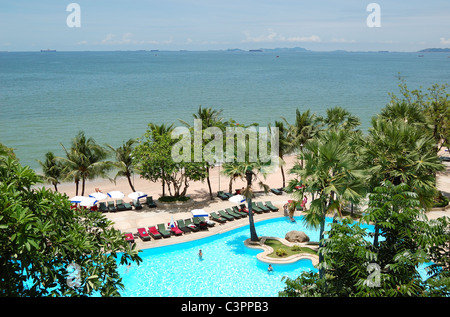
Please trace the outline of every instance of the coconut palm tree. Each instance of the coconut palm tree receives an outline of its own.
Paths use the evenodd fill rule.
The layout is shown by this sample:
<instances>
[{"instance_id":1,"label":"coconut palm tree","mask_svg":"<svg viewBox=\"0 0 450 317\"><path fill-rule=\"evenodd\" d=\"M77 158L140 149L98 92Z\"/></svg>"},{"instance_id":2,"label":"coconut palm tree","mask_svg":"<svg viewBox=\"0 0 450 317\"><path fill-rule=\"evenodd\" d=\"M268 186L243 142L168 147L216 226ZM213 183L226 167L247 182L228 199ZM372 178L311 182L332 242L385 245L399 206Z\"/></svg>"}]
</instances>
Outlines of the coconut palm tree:
<instances>
[{"instance_id":1,"label":"coconut palm tree","mask_svg":"<svg viewBox=\"0 0 450 317\"><path fill-rule=\"evenodd\" d=\"M39 164L40 164L42 168L43 176L42 176L44 180L50 183L54 186L56 193L58 190L57 185L60 184L60 180L62 176L63 172L63 165L59 159L55 156L53 152L47 152L45 155L45 161L43 162L37 160Z\"/></svg>"},{"instance_id":2,"label":"coconut palm tree","mask_svg":"<svg viewBox=\"0 0 450 317\"><path fill-rule=\"evenodd\" d=\"M126 176L132 191L135 192L134 186L131 180L131 176L134 170L133 167L133 156L132 158L133 145L136 141L134 139L130 139L121 146L114 148L110 145L107 145L113 153L115 153L116 160L113 164L118 170L114 178L115 182L117 177Z\"/></svg>"},{"instance_id":3,"label":"coconut palm tree","mask_svg":"<svg viewBox=\"0 0 450 317\"><path fill-rule=\"evenodd\" d=\"M72 145L68 150L61 144L66 155L66 157L62 157L66 179L73 179L76 185L76 195L78 195L79 183L81 180L82 186L81 195L84 195L86 179L93 179L99 176L103 177L107 177L107 172L112 168L112 163L104 160L108 157L108 151L104 148L96 143L93 138L86 138L84 132L80 131L72 141Z\"/></svg>"},{"instance_id":4,"label":"coconut palm tree","mask_svg":"<svg viewBox=\"0 0 450 317\"><path fill-rule=\"evenodd\" d=\"M294 153L300 151L302 154L303 148L306 144L319 130L318 119L314 114L310 114L310 110L306 110L306 111L302 113L296 108L295 122L292 124L289 123L286 118L282 117L282 118L288 126L288 130L286 136L286 143L290 145L287 146L286 153Z\"/></svg>"},{"instance_id":5,"label":"coconut palm tree","mask_svg":"<svg viewBox=\"0 0 450 317\"><path fill-rule=\"evenodd\" d=\"M194 119L200 119L202 124L202 135L204 130L210 127L219 127L223 131L225 128L226 123L223 122L224 119L221 116L222 110L215 110L210 107L206 108L202 108L200 105L197 112L193 114ZM214 165L209 163L205 161L206 177L207 182L210 195L210 199L213 200L213 196L212 191L210 179L210 169L214 167ZM180 119L180 121L188 127L193 129L192 125L191 125L185 121ZM206 141L202 139L202 146L204 146ZM203 161L205 159L202 154Z\"/></svg>"}]
</instances>

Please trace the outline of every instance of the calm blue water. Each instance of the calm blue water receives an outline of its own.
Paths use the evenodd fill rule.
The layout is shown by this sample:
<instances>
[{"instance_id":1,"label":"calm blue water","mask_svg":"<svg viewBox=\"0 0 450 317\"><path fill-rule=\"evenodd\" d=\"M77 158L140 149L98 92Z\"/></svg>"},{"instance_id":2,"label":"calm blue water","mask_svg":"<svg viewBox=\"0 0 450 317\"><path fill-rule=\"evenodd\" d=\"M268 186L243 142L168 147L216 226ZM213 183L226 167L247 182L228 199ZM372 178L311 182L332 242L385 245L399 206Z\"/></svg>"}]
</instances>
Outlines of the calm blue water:
<instances>
[{"instance_id":1,"label":"calm blue water","mask_svg":"<svg viewBox=\"0 0 450 317\"><path fill-rule=\"evenodd\" d=\"M63 154L60 143L67 145L80 129L101 144L108 143L116 147L128 139L142 136L149 122L180 124L178 119L192 120L192 113L196 112L199 106L223 109L224 118L232 118L241 123L259 122L262 127L284 116L290 121L297 108L303 111L309 109L318 114L324 114L327 108L339 105L346 108L361 119L363 129L367 129L371 117L387 104L390 92L398 93L398 72L405 78L410 89L427 88L433 84L450 82L450 59L443 53L430 53L421 58L415 53L359 53L329 52L281 53L265 52L261 53L243 52L58 52L54 53L20 52L14 53L0 53L0 142L15 149L22 163L39 170L37 159L42 160L46 151L52 151L59 155Z\"/></svg>"}]
</instances>

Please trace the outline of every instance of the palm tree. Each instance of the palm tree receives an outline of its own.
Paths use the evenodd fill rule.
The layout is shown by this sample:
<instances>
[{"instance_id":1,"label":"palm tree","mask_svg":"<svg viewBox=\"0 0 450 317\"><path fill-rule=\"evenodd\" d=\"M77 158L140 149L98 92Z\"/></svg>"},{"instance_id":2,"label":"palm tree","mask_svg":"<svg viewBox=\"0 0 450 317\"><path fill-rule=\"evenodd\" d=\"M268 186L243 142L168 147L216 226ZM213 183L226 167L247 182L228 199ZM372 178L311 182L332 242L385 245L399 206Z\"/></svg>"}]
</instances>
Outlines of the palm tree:
<instances>
[{"instance_id":1,"label":"palm tree","mask_svg":"<svg viewBox=\"0 0 450 317\"><path fill-rule=\"evenodd\" d=\"M136 141L134 139L130 139L122 145L117 148L113 148L111 145L107 145L115 155L116 161L114 165L118 170L114 179L115 182L117 177L123 176L127 177L128 182L133 192L135 192L134 186L131 180L131 176L133 172L133 156L132 158L133 145Z\"/></svg>"},{"instance_id":2,"label":"palm tree","mask_svg":"<svg viewBox=\"0 0 450 317\"><path fill-rule=\"evenodd\" d=\"M229 193L232 193L232 183L238 178L244 178L245 174L245 172L242 167L238 162L228 162L230 163L225 163L222 165L222 169L221 173L229 177L230 178L229 185Z\"/></svg>"},{"instance_id":3,"label":"palm tree","mask_svg":"<svg viewBox=\"0 0 450 317\"><path fill-rule=\"evenodd\" d=\"M47 152L45 155L45 161L43 162L37 160L42 167L43 175L44 180L50 183L54 186L56 193L58 190L57 186L60 182L63 172L63 165L54 154L53 152Z\"/></svg>"},{"instance_id":4,"label":"palm tree","mask_svg":"<svg viewBox=\"0 0 450 317\"><path fill-rule=\"evenodd\" d=\"M310 109L302 113L297 109L296 110L295 122L291 125L283 116L282 118L288 126L288 129L286 137L286 143L290 145L286 148L286 153L293 153L298 151L302 154L303 148L306 144L317 132L319 128L318 123L318 118L314 114L310 115Z\"/></svg>"},{"instance_id":5,"label":"palm tree","mask_svg":"<svg viewBox=\"0 0 450 317\"><path fill-rule=\"evenodd\" d=\"M348 135L348 131L341 129L329 129L320 132L306 144L304 153L298 157L306 162L304 166L297 163L290 172L298 175L305 187L300 191L294 192L294 196L308 192L313 196L310 207L306 212L305 219L306 225L320 229L320 242L319 249L323 246L324 241L325 219L327 213L333 211L338 212L342 217L341 210L342 202L351 199L357 200L363 191L363 179L364 175L362 169L349 148L347 139ZM323 255L319 252L319 262L323 263ZM320 270L321 277L323 274L323 267ZM298 197L300 201L304 197Z\"/></svg>"},{"instance_id":6,"label":"palm tree","mask_svg":"<svg viewBox=\"0 0 450 317\"><path fill-rule=\"evenodd\" d=\"M198 112L193 114L194 119L200 119L202 123L202 131L210 127L218 127L224 130L225 125L221 116L222 110L217 110L210 108L203 108L199 106ZM209 163L205 161L206 177L211 200L214 200L213 196L212 191L210 180L210 168L214 167L214 165ZM194 128L191 125L183 120L179 120L188 127L192 129ZM203 140L202 144L205 145L205 140ZM202 156L204 161L205 158Z\"/></svg>"},{"instance_id":7,"label":"palm tree","mask_svg":"<svg viewBox=\"0 0 450 317\"><path fill-rule=\"evenodd\" d=\"M280 161L280 168L282 176L282 187L284 188L286 185L284 167L283 169L284 162L283 157L284 159L284 156L291 153L293 147L292 146L290 140L288 136L288 130L284 123L280 121L275 121L275 127L278 128L279 138L279 146L278 150Z\"/></svg>"},{"instance_id":8,"label":"palm tree","mask_svg":"<svg viewBox=\"0 0 450 317\"><path fill-rule=\"evenodd\" d=\"M380 117L372 118L372 126L369 130L366 146L365 160L371 174L370 183L371 189L377 186L384 181L389 181L395 185L405 183L409 185L412 191L416 192L423 207L427 207L431 206L433 198L437 192L435 180L436 173L444 169L444 165L439 160L434 149L435 142L430 134L427 134L425 129L419 126L411 124L400 119L396 120L388 121Z\"/></svg>"},{"instance_id":9,"label":"palm tree","mask_svg":"<svg viewBox=\"0 0 450 317\"><path fill-rule=\"evenodd\" d=\"M346 130L353 130L360 125L360 121L358 117L353 115L347 110L341 107L337 106L336 107L330 108L326 110L326 117L319 117L318 120L325 126L329 128L336 128L340 127Z\"/></svg>"},{"instance_id":10,"label":"palm tree","mask_svg":"<svg viewBox=\"0 0 450 317\"><path fill-rule=\"evenodd\" d=\"M65 169L66 179L73 179L76 185L76 195L78 195L78 190L80 179L82 182L82 188L81 195L84 195L86 179L93 179L99 176L103 177L107 177L107 172L112 166L112 162L104 161L108 155L108 151L101 146L97 144L93 138L86 138L84 132L80 131L72 141L72 147L68 150L61 144L66 155L67 156L62 158Z\"/></svg>"}]
</instances>

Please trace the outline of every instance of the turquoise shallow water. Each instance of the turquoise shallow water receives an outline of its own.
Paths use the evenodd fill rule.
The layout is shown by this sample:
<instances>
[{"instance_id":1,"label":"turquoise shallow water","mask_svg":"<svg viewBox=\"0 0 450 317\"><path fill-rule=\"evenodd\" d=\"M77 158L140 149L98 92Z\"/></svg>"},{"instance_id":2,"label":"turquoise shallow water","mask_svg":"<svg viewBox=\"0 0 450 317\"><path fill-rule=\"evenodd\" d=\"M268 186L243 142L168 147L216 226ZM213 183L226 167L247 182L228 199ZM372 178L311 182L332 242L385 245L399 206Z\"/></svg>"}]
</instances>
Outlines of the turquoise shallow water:
<instances>
[{"instance_id":1,"label":"turquoise shallow water","mask_svg":"<svg viewBox=\"0 0 450 317\"><path fill-rule=\"evenodd\" d=\"M371 117L387 104L390 92L398 93L398 74L405 78L410 88L429 87L435 83L450 82L450 61L444 53L430 53L421 58L415 53L276 52L225 52L67 52L45 53L36 52L0 53L0 142L15 149L22 163L38 169L37 159L42 160L48 150L62 156L61 142L69 147L71 140L79 130L83 130L101 144L120 145L125 140L142 136L149 122L180 124L177 119L192 120L192 114L201 106L223 109L223 116L244 123L256 122L263 126L285 117L290 120L298 107L302 111L309 109L318 114L323 114L327 108L339 105L346 108L362 120L362 129L367 129Z\"/></svg>"}]
</instances>

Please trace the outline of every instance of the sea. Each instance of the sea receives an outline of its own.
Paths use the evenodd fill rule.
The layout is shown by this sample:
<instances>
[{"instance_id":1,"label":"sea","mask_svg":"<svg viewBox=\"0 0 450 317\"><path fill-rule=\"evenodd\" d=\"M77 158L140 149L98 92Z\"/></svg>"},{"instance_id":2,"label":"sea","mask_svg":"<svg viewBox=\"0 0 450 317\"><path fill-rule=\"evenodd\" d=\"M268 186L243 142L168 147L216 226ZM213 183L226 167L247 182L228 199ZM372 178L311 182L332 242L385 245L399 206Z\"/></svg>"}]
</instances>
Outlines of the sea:
<instances>
[{"instance_id":1,"label":"sea","mask_svg":"<svg viewBox=\"0 0 450 317\"><path fill-rule=\"evenodd\" d=\"M116 147L131 138L139 138L144 134L149 123L182 125L180 119L192 123L199 106L222 110L222 117L244 124L257 123L263 128L285 118L290 124L294 122L296 109L324 115L327 108L341 106L360 118L362 131L367 131L371 120L390 100L389 92L399 95L399 77L403 79L410 90L420 88L425 91L434 84L450 83L450 53L340 52L242 51L131 51L97 52L0 52L0 142L14 150L21 163L39 171L40 167L37 160L43 161L46 152L51 151L58 155L63 155L62 145L70 147L71 141L80 130L100 143Z\"/></svg>"}]
</instances>

